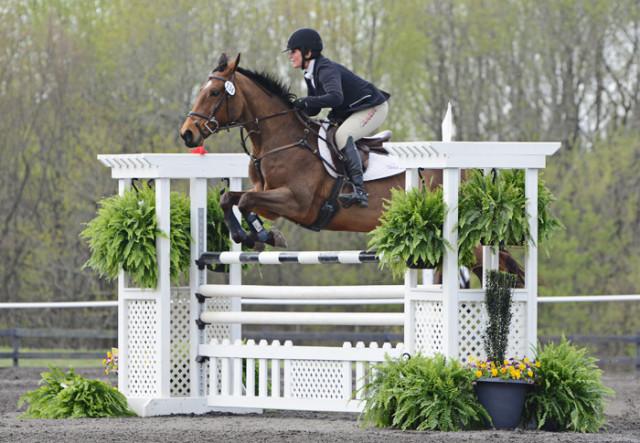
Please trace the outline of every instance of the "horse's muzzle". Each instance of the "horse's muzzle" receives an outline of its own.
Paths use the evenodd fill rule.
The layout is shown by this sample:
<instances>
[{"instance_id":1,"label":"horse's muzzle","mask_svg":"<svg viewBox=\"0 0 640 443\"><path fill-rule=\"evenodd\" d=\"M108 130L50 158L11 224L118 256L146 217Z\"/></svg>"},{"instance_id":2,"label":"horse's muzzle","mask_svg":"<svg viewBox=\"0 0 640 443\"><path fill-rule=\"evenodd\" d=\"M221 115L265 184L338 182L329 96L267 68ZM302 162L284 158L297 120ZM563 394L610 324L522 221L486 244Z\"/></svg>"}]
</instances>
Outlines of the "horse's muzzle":
<instances>
[{"instance_id":1,"label":"horse's muzzle","mask_svg":"<svg viewBox=\"0 0 640 443\"><path fill-rule=\"evenodd\" d=\"M194 139L194 135L193 133L190 129L186 129L182 131L180 135L184 141L186 146L191 148L192 147L196 147L201 141L201 136L195 137Z\"/></svg>"}]
</instances>

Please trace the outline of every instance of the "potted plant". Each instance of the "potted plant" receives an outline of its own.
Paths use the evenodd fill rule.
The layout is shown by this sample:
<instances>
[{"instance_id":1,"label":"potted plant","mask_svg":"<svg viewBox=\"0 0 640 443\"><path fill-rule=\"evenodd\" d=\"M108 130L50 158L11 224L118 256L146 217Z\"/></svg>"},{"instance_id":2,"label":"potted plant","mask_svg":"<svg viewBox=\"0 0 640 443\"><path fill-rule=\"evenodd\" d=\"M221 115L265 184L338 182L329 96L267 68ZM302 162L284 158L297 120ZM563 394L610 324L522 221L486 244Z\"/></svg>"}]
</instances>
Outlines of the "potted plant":
<instances>
[{"instance_id":1,"label":"potted plant","mask_svg":"<svg viewBox=\"0 0 640 443\"><path fill-rule=\"evenodd\" d=\"M106 198L99 202L100 206L96 217L88 223L79 236L88 240L92 255L84 266L92 268L108 279L115 279L123 268L133 284L143 288L157 288L157 277L156 236L166 237L166 234L157 228L155 208L155 191L150 187L144 187L127 190L121 195L117 195ZM189 199L181 193L172 192L170 198L170 221L171 225L170 236L171 247L170 260L170 272L172 280L176 281L188 270L190 262L190 210Z\"/></svg>"},{"instance_id":2,"label":"potted plant","mask_svg":"<svg viewBox=\"0 0 640 443\"><path fill-rule=\"evenodd\" d=\"M426 187L407 190L391 189L392 196L390 200L385 200L384 211L380 219L380 225L370 232L371 237L368 244L369 248L377 250L377 256L381 258L380 267L389 266L394 276L404 276L408 267L436 268L440 266L446 248L451 246L443 236L443 224L446 210L441 187L433 191Z\"/></svg>"},{"instance_id":3,"label":"potted plant","mask_svg":"<svg viewBox=\"0 0 640 443\"><path fill-rule=\"evenodd\" d=\"M563 431L584 432L595 433L606 427L604 408L608 397L615 397L614 391L604 385L600 379L602 372L596 365L597 359L586 356L587 348L578 348L563 337L559 344L538 345L536 351L536 360L540 363L535 389L530 392L525 400L524 419L528 422L535 422L540 429Z\"/></svg>"},{"instance_id":4,"label":"potted plant","mask_svg":"<svg viewBox=\"0 0 640 443\"><path fill-rule=\"evenodd\" d=\"M555 231L564 229L564 226L550 210L551 203L556 200L550 190L546 187L543 179L539 178L538 181L538 232L537 245L544 248L548 254L548 246ZM523 198L525 193L524 184L524 170L503 170L501 174L502 180L512 185ZM517 234L511 234L512 237Z\"/></svg>"},{"instance_id":5,"label":"potted plant","mask_svg":"<svg viewBox=\"0 0 640 443\"><path fill-rule=\"evenodd\" d=\"M523 241L529 238L530 232L527 214L525 208L526 199L514 184L503 179L500 174L493 173L485 174L479 170L469 170L467 174L467 180L461 183L458 210L458 221L455 227L458 231L458 241L460 253L466 260L476 261L472 254L477 245L494 246L502 244L513 245L521 245Z\"/></svg>"},{"instance_id":6,"label":"potted plant","mask_svg":"<svg viewBox=\"0 0 640 443\"><path fill-rule=\"evenodd\" d=\"M531 239L529 217L526 211L526 202L524 183L524 170L503 170L498 173L494 170L490 173L486 174L479 170L472 170L467 172L467 180L461 184L460 191L457 221L459 252L462 261L473 263L475 259L473 253L476 246L480 244L487 246L523 246ZM533 242L546 249L553 233L564 227L550 211L550 204L556 199L546 187L543 180L538 179L538 238Z\"/></svg>"},{"instance_id":7,"label":"potted plant","mask_svg":"<svg viewBox=\"0 0 640 443\"><path fill-rule=\"evenodd\" d=\"M485 293L485 307L489 318L483 339L487 360L479 362L470 357L469 367L476 377L475 383L478 400L487 411L492 420L486 423L487 428L490 424L496 428L514 429L520 421L526 394L531 387L536 376L537 364L526 358L521 360L505 360L512 314L512 292L516 282L515 275L496 270L490 270L487 274L487 287Z\"/></svg>"},{"instance_id":8,"label":"potted plant","mask_svg":"<svg viewBox=\"0 0 640 443\"><path fill-rule=\"evenodd\" d=\"M385 362L374 366L369 380L356 393L363 393L364 408L361 416L362 426L372 425L376 427L394 427L403 430L432 430L451 431L482 428L483 420L488 418L486 411L480 406L475 397L472 384L473 374L460 365L456 359L448 359L440 353L428 358L418 354L411 357L387 358Z\"/></svg>"}]
</instances>

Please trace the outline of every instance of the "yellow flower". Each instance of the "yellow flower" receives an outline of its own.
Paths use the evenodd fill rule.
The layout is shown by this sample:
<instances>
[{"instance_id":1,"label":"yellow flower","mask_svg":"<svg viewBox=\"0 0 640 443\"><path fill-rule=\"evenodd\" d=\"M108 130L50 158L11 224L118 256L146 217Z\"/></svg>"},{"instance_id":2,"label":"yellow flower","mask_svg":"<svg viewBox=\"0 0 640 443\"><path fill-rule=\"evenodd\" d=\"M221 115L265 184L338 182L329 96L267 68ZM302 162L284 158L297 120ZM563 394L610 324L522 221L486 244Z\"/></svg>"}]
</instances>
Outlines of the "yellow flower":
<instances>
[{"instance_id":1,"label":"yellow flower","mask_svg":"<svg viewBox=\"0 0 640 443\"><path fill-rule=\"evenodd\" d=\"M105 364L106 364L106 358L105 360L104 358L102 363Z\"/></svg>"},{"instance_id":2,"label":"yellow flower","mask_svg":"<svg viewBox=\"0 0 640 443\"><path fill-rule=\"evenodd\" d=\"M540 362L536 362L535 365L536 367L540 367L541 366Z\"/></svg>"},{"instance_id":3,"label":"yellow flower","mask_svg":"<svg viewBox=\"0 0 640 443\"><path fill-rule=\"evenodd\" d=\"M110 373L109 372L108 369L105 369L106 374Z\"/></svg>"},{"instance_id":4,"label":"yellow flower","mask_svg":"<svg viewBox=\"0 0 640 443\"><path fill-rule=\"evenodd\" d=\"M500 367L500 373L504 374L506 372L506 368L502 367L501 369Z\"/></svg>"},{"instance_id":5,"label":"yellow flower","mask_svg":"<svg viewBox=\"0 0 640 443\"><path fill-rule=\"evenodd\" d=\"M497 376L498 372L499 371L495 368L494 367L491 371L491 375L494 377Z\"/></svg>"},{"instance_id":6,"label":"yellow flower","mask_svg":"<svg viewBox=\"0 0 640 443\"><path fill-rule=\"evenodd\" d=\"M486 363L482 363L481 366L482 369L486 369L487 367Z\"/></svg>"},{"instance_id":7,"label":"yellow flower","mask_svg":"<svg viewBox=\"0 0 640 443\"><path fill-rule=\"evenodd\" d=\"M520 363L519 365L519 369L522 370L525 368L525 364L524 363Z\"/></svg>"},{"instance_id":8,"label":"yellow flower","mask_svg":"<svg viewBox=\"0 0 640 443\"><path fill-rule=\"evenodd\" d=\"M475 361L475 358L473 356L469 356L469 358L468 358L470 362Z\"/></svg>"},{"instance_id":9,"label":"yellow flower","mask_svg":"<svg viewBox=\"0 0 640 443\"><path fill-rule=\"evenodd\" d=\"M533 372L530 370L528 370L527 373L529 377L532 377L533 376Z\"/></svg>"},{"instance_id":10,"label":"yellow flower","mask_svg":"<svg viewBox=\"0 0 640 443\"><path fill-rule=\"evenodd\" d=\"M483 374L482 371L478 371L477 370L476 375L479 379L480 376L481 378Z\"/></svg>"},{"instance_id":11,"label":"yellow flower","mask_svg":"<svg viewBox=\"0 0 640 443\"><path fill-rule=\"evenodd\" d=\"M508 360L504 360L504 363L502 363L506 366L510 365L509 364L509 361Z\"/></svg>"},{"instance_id":12,"label":"yellow flower","mask_svg":"<svg viewBox=\"0 0 640 443\"><path fill-rule=\"evenodd\" d=\"M525 363L529 363L527 362L531 361L527 358L525 358L524 361Z\"/></svg>"},{"instance_id":13,"label":"yellow flower","mask_svg":"<svg viewBox=\"0 0 640 443\"><path fill-rule=\"evenodd\" d=\"M107 352L107 357L109 358L113 357L112 356L111 352Z\"/></svg>"}]
</instances>

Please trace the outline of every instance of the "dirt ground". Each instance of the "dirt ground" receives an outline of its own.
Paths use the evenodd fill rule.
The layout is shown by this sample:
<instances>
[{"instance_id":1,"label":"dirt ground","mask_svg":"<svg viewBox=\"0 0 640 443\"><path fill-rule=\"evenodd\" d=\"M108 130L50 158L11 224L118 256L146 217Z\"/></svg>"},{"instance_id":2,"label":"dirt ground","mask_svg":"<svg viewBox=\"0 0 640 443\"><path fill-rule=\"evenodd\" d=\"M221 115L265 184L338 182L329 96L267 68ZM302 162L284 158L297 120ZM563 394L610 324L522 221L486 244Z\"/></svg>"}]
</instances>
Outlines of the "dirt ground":
<instances>
[{"instance_id":1,"label":"dirt ground","mask_svg":"<svg viewBox=\"0 0 640 443\"><path fill-rule=\"evenodd\" d=\"M262 414L240 415L213 413L198 416L190 415L119 419L67 419L57 420L19 419L17 407L19 397L26 392L37 388L42 369L20 368L0 368L0 442L47 442L84 443L92 441L111 442L198 442L205 441L228 442L321 442L325 443L340 442L488 442L640 442L640 376L634 373L619 374L605 373L603 381L616 392L616 398L607 405L608 429L597 434L556 433L518 429L514 431L469 431L452 433L436 432L404 432L391 429L361 428L356 414L311 412L271 411ZM113 383L115 378L105 375L101 369L77 369L77 373L92 379L99 378Z\"/></svg>"}]
</instances>

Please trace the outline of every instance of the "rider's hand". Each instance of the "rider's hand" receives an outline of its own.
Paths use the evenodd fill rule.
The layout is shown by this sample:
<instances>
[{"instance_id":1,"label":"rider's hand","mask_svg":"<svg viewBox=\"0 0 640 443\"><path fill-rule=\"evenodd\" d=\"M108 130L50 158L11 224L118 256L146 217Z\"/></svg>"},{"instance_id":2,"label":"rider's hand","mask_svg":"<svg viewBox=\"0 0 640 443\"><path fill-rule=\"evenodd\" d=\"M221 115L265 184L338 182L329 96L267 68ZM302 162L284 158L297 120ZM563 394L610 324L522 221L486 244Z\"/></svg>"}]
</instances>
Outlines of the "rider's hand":
<instances>
[{"instance_id":1,"label":"rider's hand","mask_svg":"<svg viewBox=\"0 0 640 443\"><path fill-rule=\"evenodd\" d=\"M294 108L298 110L303 111L306 109L306 103L304 98L299 98L295 100L293 104Z\"/></svg>"}]
</instances>

